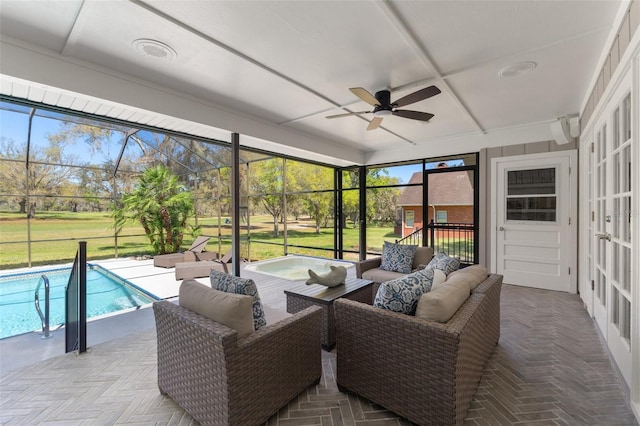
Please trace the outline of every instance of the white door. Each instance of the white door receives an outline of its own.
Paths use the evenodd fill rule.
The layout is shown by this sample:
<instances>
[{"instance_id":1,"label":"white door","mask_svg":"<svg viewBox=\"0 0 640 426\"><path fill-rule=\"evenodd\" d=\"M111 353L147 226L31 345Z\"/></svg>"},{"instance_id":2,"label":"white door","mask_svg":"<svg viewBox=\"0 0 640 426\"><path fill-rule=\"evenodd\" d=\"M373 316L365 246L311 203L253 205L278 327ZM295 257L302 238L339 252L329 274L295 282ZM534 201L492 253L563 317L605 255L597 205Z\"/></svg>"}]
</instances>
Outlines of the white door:
<instances>
[{"instance_id":1,"label":"white door","mask_svg":"<svg viewBox=\"0 0 640 426\"><path fill-rule=\"evenodd\" d=\"M632 178L631 97L627 86L613 97L609 108L595 126L593 164L592 205L593 225L592 243L593 309L594 317L623 376L630 384L631 366L631 326L632 304L631 289L632 245L631 237L632 229Z\"/></svg>"},{"instance_id":2,"label":"white door","mask_svg":"<svg viewBox=\"0 0 640 426\"><path fill-rule=\"evenodd\" d=\"M571 165L576 163L576 151L562 151L553 153L497 158L493 160L494 200L495 213L493 222L495 271L503 275L505 283L566 292L576 292L575 267L576 240L575 223L576 178L571 175Z\"/></svg>"}]
</instances>

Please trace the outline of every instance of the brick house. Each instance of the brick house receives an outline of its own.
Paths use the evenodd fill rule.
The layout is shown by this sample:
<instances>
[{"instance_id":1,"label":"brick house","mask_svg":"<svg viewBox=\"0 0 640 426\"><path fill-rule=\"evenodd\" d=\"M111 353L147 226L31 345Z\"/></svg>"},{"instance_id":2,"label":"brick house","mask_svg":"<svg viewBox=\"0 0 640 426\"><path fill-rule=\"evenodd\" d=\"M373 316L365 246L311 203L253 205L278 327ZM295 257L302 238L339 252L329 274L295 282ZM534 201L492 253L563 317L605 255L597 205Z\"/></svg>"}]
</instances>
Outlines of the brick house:
<instances>
[{"instance_id":1,"label":"brick house","mask_svg":"<svg viewBox=\"0 0 640 426\"><path fill-rule=\"evenodd\" d=\"M428 175L429 183L428 187L427 214L427 224L432 220L436 223L460 223L473 224L474 200L474 191L472 183L472 178L467 171L452 171L454 172L432 174ZM397 234L401 234L402 238L423 227L422 219L423 211L422 186L411 186L404 189L397 202L399 225L395 230ZM409 184L422 184L423 172L416 172L411 176ZM447 167L445 163L437 168Z\"/></svg>"}]
</instances>

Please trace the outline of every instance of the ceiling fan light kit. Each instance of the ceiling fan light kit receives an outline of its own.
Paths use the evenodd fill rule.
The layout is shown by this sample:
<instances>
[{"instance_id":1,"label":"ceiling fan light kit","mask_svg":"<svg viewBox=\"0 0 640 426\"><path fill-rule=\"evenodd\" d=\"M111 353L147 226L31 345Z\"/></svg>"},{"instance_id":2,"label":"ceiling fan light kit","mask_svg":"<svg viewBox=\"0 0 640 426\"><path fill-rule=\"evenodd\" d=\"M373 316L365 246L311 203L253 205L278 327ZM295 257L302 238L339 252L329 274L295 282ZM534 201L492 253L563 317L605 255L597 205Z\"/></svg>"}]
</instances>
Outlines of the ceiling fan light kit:
<instances>
[{"instance_id":1,"label":"ceiling fan light kit","mask_svg":"<svg viewBox=\"0 0 640 426\"><path fill-rule=\"evenodd\" d=\"M430 86L414 92L399 99L392 103L391 100L391 95L389 90L382 90L377 92L373 95L365 89L360 87L348 89L363 101L375 107L372 111L368 111L352 112L327 116L326 118L330 119L370 113L374 115L366 130L373 130L379 127L384 117L392 115L424 122L429 121L435 115L419 111L396 109L398 108L418 102L436 95L442 92L435 86Z\"/></svg>"}]
</instances>

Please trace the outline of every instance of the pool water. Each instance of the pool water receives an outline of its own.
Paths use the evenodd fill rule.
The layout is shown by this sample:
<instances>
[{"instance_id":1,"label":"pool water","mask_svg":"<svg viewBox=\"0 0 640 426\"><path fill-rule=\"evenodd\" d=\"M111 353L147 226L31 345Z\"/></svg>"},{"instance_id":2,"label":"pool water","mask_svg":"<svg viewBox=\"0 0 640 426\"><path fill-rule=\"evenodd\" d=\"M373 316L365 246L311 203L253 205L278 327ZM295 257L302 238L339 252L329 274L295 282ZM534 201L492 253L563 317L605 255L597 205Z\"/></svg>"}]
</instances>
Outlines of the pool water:
<instances>
[{"instance_id":1,"label":"pool water","mask_svg":"<svg viewBox=\"0 0 640 426\"><path fill-rule=\"evenodd\" d=\"M28 332L42 331L42 324L34 304L35 290L43 274L47 275L50 285L50 329L54 330L65 322L65 292L72 268L61 268L41 271L0 276L0 339ZM126 309L138 307L152 302L157 299L139 289L127 281L97 265L87 265L87 317L90 318ZM45 309L45 295L44 284L39 291L40 307L44 315Z\"/></svg>"}]
</instances>

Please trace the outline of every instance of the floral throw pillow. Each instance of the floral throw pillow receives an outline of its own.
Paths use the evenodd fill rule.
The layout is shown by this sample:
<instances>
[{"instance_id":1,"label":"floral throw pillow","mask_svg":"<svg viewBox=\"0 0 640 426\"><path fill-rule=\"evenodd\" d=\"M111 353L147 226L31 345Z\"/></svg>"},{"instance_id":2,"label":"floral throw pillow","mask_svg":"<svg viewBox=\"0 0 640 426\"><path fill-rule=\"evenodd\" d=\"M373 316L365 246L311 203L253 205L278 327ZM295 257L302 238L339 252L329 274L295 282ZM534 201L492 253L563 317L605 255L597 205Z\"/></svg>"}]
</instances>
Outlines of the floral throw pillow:
<instances>
[{"instance_id":1,"label":"floral throw pillow","mask_svg":"<svg viewBox=\"0 0 640 426\"><path fill-rule=\"evenodd\" d=\"M381 284L375 297L373 306L392 311L414 316L419 299L423 294L430 291L433 283L434 273L432 269L425 269L413 273L401 278L385 282Z\"/></svg>"},{"instance_id":2,"label":"floral throw pillow","mask_svg":"<svg viewBox=\"0 0 640 426\"><path fill-rule=\"evenodd\" d=\"M459 268L460 264L459 258L450 257L445 252L439 252L434 256L426 267L426 268L437 269L442 271L448 276L450 273L455 271Z\"/></svg>"},{"instance_id":3,"label":"floral throw pillow","mask_svg":"<svg viewBox=\"0 0 640 426\"><path fill-rule=\"evenodd\" d=\"M210 273L210 277L211 287L216 290L225 292L251 296L253 297L253 314L254 328L256 331L266 325L265 316L260 297L258 293L256 284L253 280L238 277L218 271L212 270Z\"/></svg>"},{"instance_id":4,"label":"floral throw pillow","mask_svg":"<svg viewBox=\"0 0 640 426\"><path fill-rule=\"evenodd\" d=\"M413 260L417 247L414 245L407 245L390 243L385 241L384 243L380 269L402 273L411 273L412 269Z\"/></svg>"}]
</instances>

